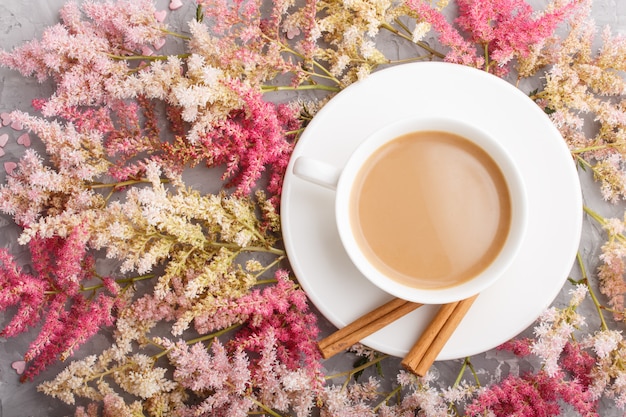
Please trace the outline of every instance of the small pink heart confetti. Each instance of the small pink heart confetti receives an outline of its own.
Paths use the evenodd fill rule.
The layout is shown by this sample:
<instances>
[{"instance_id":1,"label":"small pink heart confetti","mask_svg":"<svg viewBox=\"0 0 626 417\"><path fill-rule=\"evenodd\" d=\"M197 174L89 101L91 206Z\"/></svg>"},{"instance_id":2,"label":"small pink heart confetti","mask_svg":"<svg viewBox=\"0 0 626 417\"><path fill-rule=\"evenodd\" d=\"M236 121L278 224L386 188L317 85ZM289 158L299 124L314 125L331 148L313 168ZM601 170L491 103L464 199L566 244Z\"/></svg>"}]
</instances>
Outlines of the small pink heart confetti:
<instances>
[{"instance_id":1,"label":"small pink heart confetti","mask_svg":"<svg viewBox=\"0 0 626 417\"><path fill-rule=\"evenodd\" d=\"M11 364L11 367L15 370L18 375L22 375L25 369L26 364L25 361L16 361Z\"/></svg>"},{"instance_id":2,"label":"small pink heart confetti","mask_svg":"<svg viewBox=\"0 0 626 417\"><path fill-rule=\"evenodd\" d=\"M159 22L163 22L165 20L167 13L167 11L165 10L161 10L159 11L155 11L154 15L155 19Z\"/></svg>"},{"instance_id":3,"label":"small pink heart confetti","mask_svg":"<svg viewBox=\"0 0 626 417\"><path fill-rule=\"evenodd\" d=\"M2 121L2 125L5 126L9 126L7 125L11 124L11 117L9 113L4 112L0 114L0 117Z\"/></svg>"},{"instance_id":4,"label":"small pink heart confetti","mask_svg":"<svg viewBox=\"0 0 626 417\"><path fill-rule=\"evenodd\" d=\"M6 154L3 148L0 148L0 157L4 156Z\"/></svg>"},{"instance_id":5,"label":"small pink heart confetti","mask_svg":"<svg viewBox=\"0 0 626 417\"><path fill-rule=\"evenodd\" d=\"M11 124L11 128L18 131L23 130L23 126L21 122L17 121L13 121Z\"/></svg>"},{"instance_id":6,"label":"small pink heart confetti","mask_svg":"<svg viewBox=\"0 0 626 417\"><path fill-rule=\"evenodd\" d=\"M181 7L182 7L183 4L182 4L181 0L171 0L170 4L169 6L170 10L176 10Z\"/></svg>"},{"instance_id":7,"label":"small pink heart confetti","mask_svg":"<svg viewBox=\"0 0 626 417\"><path fill-rule=\"evenodd\" d=\"M24 146L25 147L30 147L31 145L31 141L30 137L28 133L25 133L18 137L17 142L19 144Z\"/></svg>"},{"instance_id":8,"label":"small pink heart confetti","mask_svg":"<svg viewBox=\"0 0 626 417\"><path fill-rule=\"evenodd\" d=\"M5 162L4 165L5 170L8 175L13 175L13 173L17 167L17 163L10 161L9 162Z\"/></svg>"},{"instance_id":9,"label":"small pink heart confetti","mask_svg":"<svg viewBox=\"0 0 626 417\"><path fill-rule=\"evenodd\" d=\"M286 37L291 40L292 39L297 36L301 33L300 29L296 27L292 27L294 28L290 28L287 30Z\"/></svg>"},{"instance_id":10,"label":"small pink heart confetti","mask_svg":"<svg viewBox=\"0 0 626 417\"><path fill-rule=\"evenodd\" d=\"M161 38L153 42L153 47L157 50L161 49L165 44L166 42L165 38Z\"/></svg>"},{"instance_id":11,"label":"small pink heart confetti","mask_svg":"<svg viewBox=\"0 0 626 417\"><path fill-rule=\"evenodd\" d=\"M7 133L0 135L0 148L3 148L7 144L9 137Z\"/></svg>"},{"instance_id":12,"label":"small pink heart confetti","mask_svg":"<svg viewBox=\"0 0 626 417\"><path fill-rule=\"evenodd\" d=\"M150 56L154 55L154 51L149 47L144 45L141 52L142 56Z\"/></svg>"}]
</instances>

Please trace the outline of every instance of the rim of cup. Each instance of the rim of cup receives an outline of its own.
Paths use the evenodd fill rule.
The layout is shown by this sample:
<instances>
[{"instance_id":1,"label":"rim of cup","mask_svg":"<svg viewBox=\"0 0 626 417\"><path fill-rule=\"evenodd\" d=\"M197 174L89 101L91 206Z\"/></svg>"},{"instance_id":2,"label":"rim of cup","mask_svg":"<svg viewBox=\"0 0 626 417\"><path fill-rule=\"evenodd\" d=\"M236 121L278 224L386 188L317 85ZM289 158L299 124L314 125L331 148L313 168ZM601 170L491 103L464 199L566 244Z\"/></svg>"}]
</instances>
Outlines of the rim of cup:
<instances>
[{"instance_id":1,"label":"rim of cup","mask_svg":"<svg viewBox=\"0 0 626 417\"><path fill-rule=\"evenodd\" d=\"M410 301L428 304L442 304L456 301L470 297L481 292L497 281L505 272L515 258L524 239L527 223L527 198L523 179L512 157L500 143L485 130L464 121L443 117L421 117L417 116L397 121L382 128L369 135L357 148L348 159L340 174L337 184L335 206L336 221L341 241L349 257L360 272L372 283L387 293ZM349 210L352 191L352 184L362 165L377 149L388 142L408 133L427 130L442 131L453 133L468 139L485 150L498 165L503 174L508 186L511 204L511 219L509 231L504 244L495 259L478 275L457 285L440 288L419 288L407 285L388 277L371 264L367 257L361 250L353 232L353 223L350 218Z\"/></svg>"}]
</instances>

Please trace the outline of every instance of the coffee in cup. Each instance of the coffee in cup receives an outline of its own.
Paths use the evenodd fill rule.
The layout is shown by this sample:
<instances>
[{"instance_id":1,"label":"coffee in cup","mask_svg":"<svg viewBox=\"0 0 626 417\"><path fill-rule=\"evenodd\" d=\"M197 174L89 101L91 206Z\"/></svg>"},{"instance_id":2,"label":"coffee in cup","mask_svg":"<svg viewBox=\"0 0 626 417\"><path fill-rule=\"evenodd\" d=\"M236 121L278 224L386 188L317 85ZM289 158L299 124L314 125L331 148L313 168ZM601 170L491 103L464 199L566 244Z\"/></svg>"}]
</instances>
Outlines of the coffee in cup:
<instances>
[{"instance_id":1,"label":"coffee in cup","mask_svg":"<svg viewBox=\"0 0 626 417\"><path fill-rule=\"evenodd\" d=\"M424 288L442 288L459 284L472 278L486 268L496 257L505 243L509 232L511 219L511 201L506 180L498 165L488 153L467 138L448 132L431 130L408 133L385 144L365 161L355 179L351 193L350 218L357 243L369 262L390 278L409 286Z\"/></svg>"},{"instance_id":2,"label":"coffee in cup","mask_svg":"<svg viewBox=\"0 0 626 417\"><path fill-rule=\"evenodd\" d=\"M526 199L523 182L513 160L495 138L469 123L445 118L416 118L398 122L379 130L363 141L340 170L321 161L300 157L294 162L294 173L300 177L336 190L335 210L337 227L344 247L354 264L371 282L395 296L422 303L444 303L463 299L480 292L500 277L512 261L522 241L526 223Z\"/></svg>"}]
</instances>

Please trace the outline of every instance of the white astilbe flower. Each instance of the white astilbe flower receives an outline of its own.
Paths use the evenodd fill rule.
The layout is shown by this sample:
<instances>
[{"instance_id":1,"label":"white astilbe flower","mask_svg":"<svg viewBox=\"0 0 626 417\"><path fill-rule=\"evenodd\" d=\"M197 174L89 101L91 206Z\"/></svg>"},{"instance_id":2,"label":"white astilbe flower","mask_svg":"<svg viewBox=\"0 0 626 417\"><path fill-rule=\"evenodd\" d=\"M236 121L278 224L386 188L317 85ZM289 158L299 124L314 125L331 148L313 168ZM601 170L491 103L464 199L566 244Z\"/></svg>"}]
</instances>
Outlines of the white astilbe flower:
<instances>
[{"instance_id":1,"label":"white astilbe flower","mask_svg":"<svg viewBox=\"0 0 626 417\"><path fill-rule=\"evenodd\" d=\"M593 349L596 354L600 358L604 359L608 357L612 352L618 348L619 344L623 341L623 337L621 332L613 330L604 330L595 333L592 338Z\"/></svg>"},{"instance_id":2,"label":"white astilbe flower","mask_svg":"<svg viewBox=\"0 0 626 417\"><path fill-rule=\"evenodd\" d=\"M127 359L127 362L122 364L123 371L114 373L114 377L117 384L127 392L145 399L149 398L159 392L167 392L175 388L176 384L165 377L167 369L154 366L154 358L141 354L136 354Z\"/></svg>"}]
</instances>

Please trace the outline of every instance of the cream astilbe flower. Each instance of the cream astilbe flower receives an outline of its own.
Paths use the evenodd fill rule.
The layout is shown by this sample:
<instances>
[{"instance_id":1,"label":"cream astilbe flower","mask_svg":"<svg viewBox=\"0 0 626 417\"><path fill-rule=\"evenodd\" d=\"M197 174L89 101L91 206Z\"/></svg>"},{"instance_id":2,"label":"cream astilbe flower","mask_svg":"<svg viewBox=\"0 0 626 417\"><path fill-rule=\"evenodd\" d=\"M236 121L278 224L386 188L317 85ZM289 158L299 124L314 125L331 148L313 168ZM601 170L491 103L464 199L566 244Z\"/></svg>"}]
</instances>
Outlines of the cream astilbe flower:
<instances>
[{"instance_id":1,"label":"cream astilbe flower","mask_svg":"<svg viewBox=\"0 0 626 417\"><path fill-rule=\"evenodd\" d=\"M46 381L38 386L38 390L50 396L55 397L68 404L74 404L77 397L84 397L93 400L101 400L102 396L98 393L96 389L85 384L85 379L90 378L93 374L94 366L97 361L97 355L91 355L80 361L74 361L67 366L64 370L59 373L53 381Z\"/></svg>"},{"instance_id":2,"label":"cream astilbe flower","mask_svg":"<svg viewBox=\"0 0 626 417\"><path fill-rule=\"evenodd\" d=\"M147 399L160 392L167 392L173 389L176 384L170 380L166 379L165 376L167 369L154 366L155 359L142 354L136 354L126 359L127 361L120 364L124 371L122 372L116 372L113 374L115 382L123 389L127 392L144 399Z\"/></svg>"},{"instance_id":3,"label":"cream astilbe flower","mask_svg":"<svg viewBox=\"0 0 626 417\"><path fill-rule=\"evenodd\" d=\"M324 41L329 43L332 47L319 49L315 57L328 63L332 75L341 79L343 85L347 85L366 76L374 69L380 65L389 62L375 44L375 38L382 26L390 24L396 15L394 11L400 6L389 0L347 0L345 1L319 1L317 6L319 11L324 14L318 20L318 25Z\"/></svg>"},{"instance_id":4,"label":"cream astilbe flower","mask_svg":"<svg viewBox=\"0 0 626 417\"><path fill-rule=\"evenodd\" d=\"M170 193L160 179L160 169L153 163L147 165L147 176L152 186L141 188L135 187L127 191L125 202L111 202L106 211L99 214L93 221L94 248L106 249L107 256L123 261L120 269L124 272L136 271L141 274L149 272L157 265L167 262L164 273L159 279L155 291L161 298L166 296L172 277L185 277L186 297L194 298L207 292L231 291L234 295L246 290L254 281L253 276L242 268L233 266L233 259L243 252L273 252L281 255L281 250L273 248L275 237L260 232L260 220L257 215L255 206L249 198L228 197L224 194L203 196L197 191L187 188L179 188Z\"/></svg>"}]
</instances>

